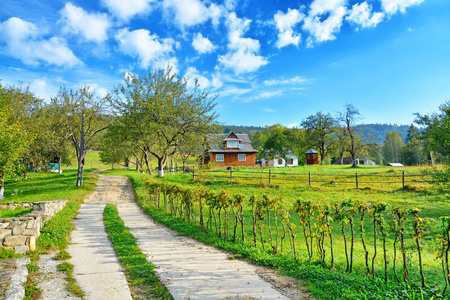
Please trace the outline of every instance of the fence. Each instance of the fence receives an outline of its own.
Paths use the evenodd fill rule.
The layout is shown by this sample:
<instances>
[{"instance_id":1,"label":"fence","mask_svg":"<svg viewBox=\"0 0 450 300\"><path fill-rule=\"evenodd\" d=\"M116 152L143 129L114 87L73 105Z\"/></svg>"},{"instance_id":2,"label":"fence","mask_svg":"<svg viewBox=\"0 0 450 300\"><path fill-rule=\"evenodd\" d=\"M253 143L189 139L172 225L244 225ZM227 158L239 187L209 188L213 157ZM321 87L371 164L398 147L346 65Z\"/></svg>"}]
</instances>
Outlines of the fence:
<instances>
[{"instance_id":1,"label":"fence","mask_svg":"<svg viewBox=\"0 0 450 300\"><path fill-rule=\"evenodd\" d=\"M311 188L314 183L327 184L335 184L354 185L357 189L364 185L370 184L372 186L375 184L385 185L384 184L390 185L394 184L400 186L404 189L411 183L430 183L434 181L430 178L435 174L408 174L404 171L400 174L359 174L356 172L353 174L314 174L310 172L306 173L275 173L270 168L268 172L263 171L232 170L219 170L197 171L194 169L191 170L194 181L201 176L206 176L210 178L226 179L231 184L235 179L252 180L258 180L262 183L266 183L270 184L288 181L298 183L303 183Z\"/></svg>"}]
</instances>

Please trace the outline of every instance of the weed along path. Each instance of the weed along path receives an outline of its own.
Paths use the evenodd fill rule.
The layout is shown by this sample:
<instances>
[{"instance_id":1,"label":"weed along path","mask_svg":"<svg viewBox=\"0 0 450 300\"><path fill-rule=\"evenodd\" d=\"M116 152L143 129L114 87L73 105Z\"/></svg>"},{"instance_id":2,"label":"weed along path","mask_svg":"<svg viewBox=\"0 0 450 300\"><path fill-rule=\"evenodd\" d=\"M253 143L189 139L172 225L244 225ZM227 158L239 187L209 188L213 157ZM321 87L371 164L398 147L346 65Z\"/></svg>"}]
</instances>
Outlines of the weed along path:
<instances>
[{"instance_id":1,"label":"weed along path","mask_svg":"<svg viewBox=\"0 0 450 300\"><path fill-rule=\"evenodd\" d=\"M265 280L257 273L267 275L266 269L262 272L256 267L240 260L230 260L226 253L200 243L192 239L180 236L163 226L155 224L153 220L141 211L134 199L134 192L130 181L125 177L100 175L97 191L99 195L94 194L83 209L87 218L100 218L100 212L103 208L103 202L117 204L119 215L136 239L139 246L150 262L157 266L155 271L175 299L310 299L311 294L303 294L296 287L295 281L284 280L281 284L280 278L273 274L264 277L278 283L278 287L286 296L281 293L270 283ZM93 234L80 240L91 239L100 246L92 252L101 252L106 251L97 239L98 233ZM82 269L77 267L76 263L72 262L75 266L75 272L83 273ZM77 278L80 285L84 289L83 282ZM78 234L74 234L75 239Z\"/></svg>"}]
</instances>

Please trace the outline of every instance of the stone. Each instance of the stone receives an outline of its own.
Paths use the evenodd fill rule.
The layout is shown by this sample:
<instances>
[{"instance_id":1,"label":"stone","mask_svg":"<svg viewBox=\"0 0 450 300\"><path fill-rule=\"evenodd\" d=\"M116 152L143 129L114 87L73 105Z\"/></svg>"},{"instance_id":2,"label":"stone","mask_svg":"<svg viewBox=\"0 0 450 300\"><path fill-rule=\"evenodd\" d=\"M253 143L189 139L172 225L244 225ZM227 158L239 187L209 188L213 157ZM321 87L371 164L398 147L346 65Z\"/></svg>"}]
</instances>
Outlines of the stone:
<instances>
[{"instance_id":1,"label":"stone","mask_svg":"<svg viewBox=\"0 0 450 300\"><path fill-rule=\"evenodd\" d=\"M14 246L14 249L16 253L26 253L29 249L29 247L27 246Z\"/></svg>"},{"instance_id":2,"label":"stone","mask_svg":"<svg viewBox=\"0 0 450 300\"><path fill-rule=\"evenodd\" d=\"M23 246L26 244L27 238L28 237L22 236L6 236L3 242L4 247L5 246Z\"/></svg>"},{"instance_id":3,"label":"stone","mask_svg":"<svg viewBox=\"0 0 450 300\"><path fill-rule=\"evenodd\" d=\"M2 240L7 236L13 235L12 234L12 230L10 229L0 229L0 240Z\"/></svg>"},{"instance_id":4,"label":"stone","mask_svg":"<svg viewBox=\"0 0 450 300\"><path fill-rule=\"evenodd\" d=\"M31 236L35 237L39 235L37 234L36 230L30 229L25 230L22 234L22 235L27 236Z\"/></svg>"},{"instance_id":5,"label":"stone","mask_svg":"<svg viewBox=\"0 0 450 300\"><path fill-rule=\"evenodd\" d=\"M12 232L14 236L16 236L21 235L24 231L26 227L26 222L22 222L24 223L19 224L14 228L13 228Z\"/></svg>"},{"instance_id":6,"label":"stone","mask_svg":"<svg viewBox=\"0 0 450 300\"><path fill-rule=\"evenodd\" d=\"M9 229L13 229L20 224L17 224L19 223L13 222L11 223L5 228Z\"/></svg>"},{"instance_id":7,"label":"stone","mask_svg":"<svg viewBox=\"0 0 450 300\"><path fill-rule=\"evenodd\" d=\"M31 251L35 251L36 249L36 238L34 236L30 236L28 242L29 250Z\"/></svg>"}]
</instances>

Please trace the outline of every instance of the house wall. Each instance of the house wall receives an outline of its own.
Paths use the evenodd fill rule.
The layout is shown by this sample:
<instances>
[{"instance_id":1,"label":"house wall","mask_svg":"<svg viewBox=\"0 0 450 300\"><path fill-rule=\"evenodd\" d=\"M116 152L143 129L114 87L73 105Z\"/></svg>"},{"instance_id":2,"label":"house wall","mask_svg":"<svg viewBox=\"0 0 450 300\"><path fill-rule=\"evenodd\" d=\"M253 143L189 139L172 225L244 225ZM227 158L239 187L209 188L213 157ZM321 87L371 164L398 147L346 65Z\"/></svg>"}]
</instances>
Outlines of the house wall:
<instances>
[{"instance_id":1,"label":"house wall","mask_svg":"<svg viewBox=\"0 0 450 300\"><path fill-rule=\"evenodd\" d=\"M310 154L306 154L306 165L317 165L318 163L318 153L308 153Z\"/></svg>"},{"instance_id":2,"label":"house wall","mask_svg":"<svg viewBox=\"0 0 450 300\"><path fill-rule=\"evenodd\" d=\"M217 162L215 157L217 153L212 153L209 158L213 163L218 165L219 166L254 166L256 163L256 153L223 153L224 155L224 161L222 162ZM246 154L246 161L238 161L238 154ZM205 163L209 162L209 159L208 162L205 158Z\"/></svg>"}]
</instances>

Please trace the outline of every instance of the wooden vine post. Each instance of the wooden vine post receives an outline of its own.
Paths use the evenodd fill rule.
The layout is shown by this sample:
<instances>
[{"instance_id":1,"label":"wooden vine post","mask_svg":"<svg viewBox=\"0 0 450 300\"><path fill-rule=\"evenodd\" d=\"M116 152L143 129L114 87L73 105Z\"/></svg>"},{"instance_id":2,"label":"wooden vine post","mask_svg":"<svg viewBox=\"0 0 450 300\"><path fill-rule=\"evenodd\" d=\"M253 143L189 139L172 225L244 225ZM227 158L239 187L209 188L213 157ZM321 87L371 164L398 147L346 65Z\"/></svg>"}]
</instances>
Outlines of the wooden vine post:
<instances>
[{"instance_id":1,"label":"wooden vine post","mask_svg":"<svg viewBox=\"0 0 450 300\"><path fill-rule=\"evenodd\" d=\"M309 185L311 188L311 172L308 173L309 179Z\"/></svg>"},{"instance_id":2,"label":"wooden vine post","mask_svg":"<svg viewBox=\"0 0 450 300\"><path fill-rule=\"evenodd\" d=\"M195 171L195 167L193 167L193 172L192 170L193 176L193 180L194 182L196 178L194 177L196 176Z\"/></svg>"},{"instance_id":3,"label":"wooden vine post","mask_svg":"<svg viewBox=\"0 0 450 300\"><path fill-rule=\"evenodd\" d=\"M271 169L269 169L269 184L271 184Z\"/></svg>"},{"instance_id":4,"label":"wooden vine post","mask_svg":"<svg viewBox=\"0 0 450 300\"><path fill-rule=\"evenodd\" d=\"M402 187L404 191L405 188L405 171L402 171Z\"/></svg>"},{"instance_id":5,"label":"wooden vine post","mask_svg":"<svg viewBox=\"0 0 450 300\"><path fill-rule=\"evenodd\" d=\"M230 185L232 183L233 179L233 170L231 166L230 168Z\"/></svg>"},{"instance_id":6,"label":"wooden vine post","mask_svg":"<svg viewBox=\"0 0 450 300\"><path fill-rule=\"evenodd\" d=\"M355 176L356 180L356 187L358 190L359 186L358 173L357 172Z\"/></svg>"}]
</instances>

